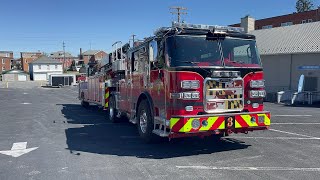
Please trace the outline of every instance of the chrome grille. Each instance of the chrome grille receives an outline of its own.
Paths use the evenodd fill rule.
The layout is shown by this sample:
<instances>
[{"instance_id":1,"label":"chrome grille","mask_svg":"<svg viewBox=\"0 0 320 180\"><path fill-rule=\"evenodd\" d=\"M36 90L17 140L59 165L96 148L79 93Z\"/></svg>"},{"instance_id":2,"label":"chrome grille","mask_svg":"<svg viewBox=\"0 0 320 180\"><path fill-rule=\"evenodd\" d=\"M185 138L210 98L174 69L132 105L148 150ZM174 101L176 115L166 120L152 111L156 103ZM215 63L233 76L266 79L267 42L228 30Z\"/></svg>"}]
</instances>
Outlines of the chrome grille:
<instances>
[{"instance_id":1,"label":"chrome grille","mask_svg":"<svg viewBox=\"0 0 320 180\"><path fill-rule=\"evenodd\" d=\"M241 78L206 78L204 82L204 110L208 113L234 112L241 111L243 110L244 102L244 98L243 79Z\"/></svg>"}]
</instances>

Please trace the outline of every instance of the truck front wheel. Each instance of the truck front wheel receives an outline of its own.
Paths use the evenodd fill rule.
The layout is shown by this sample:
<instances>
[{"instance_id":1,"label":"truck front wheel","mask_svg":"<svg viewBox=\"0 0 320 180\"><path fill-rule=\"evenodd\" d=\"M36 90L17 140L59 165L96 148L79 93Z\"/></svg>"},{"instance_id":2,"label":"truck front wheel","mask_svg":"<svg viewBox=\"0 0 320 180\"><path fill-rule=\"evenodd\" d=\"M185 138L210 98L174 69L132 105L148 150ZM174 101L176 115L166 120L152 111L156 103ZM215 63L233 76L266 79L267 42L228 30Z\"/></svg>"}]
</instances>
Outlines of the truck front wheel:
<instances>
[{"instance_id":1,"label":"truck front wheel","mask_svg":"<svg viewBox=\"0 0 320 180\"><path fill-rule=\"evenodd\" d=\"M140 137L148 143L151 143L155 141L156 139L156 135L152 133L154 126L153 120L149 104L146 100L142 100L140 104L139 104L137 116L138 123L138 129Z\"/></svg>"}]
</instances>

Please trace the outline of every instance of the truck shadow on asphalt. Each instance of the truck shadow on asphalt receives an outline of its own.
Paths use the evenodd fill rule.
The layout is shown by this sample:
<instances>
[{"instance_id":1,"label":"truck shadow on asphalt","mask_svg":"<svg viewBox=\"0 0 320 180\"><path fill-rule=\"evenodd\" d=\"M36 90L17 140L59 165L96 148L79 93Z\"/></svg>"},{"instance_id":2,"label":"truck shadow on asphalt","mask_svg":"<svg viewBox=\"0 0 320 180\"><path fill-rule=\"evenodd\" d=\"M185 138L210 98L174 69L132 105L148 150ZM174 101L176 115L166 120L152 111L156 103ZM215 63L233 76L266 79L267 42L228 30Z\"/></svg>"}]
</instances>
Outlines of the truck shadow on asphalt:
<instances>
[{"instance_id":1,"label":"truck shadow on asphalt","mask_svg":"<svg viewBox=\"0 0 320 180\"><path fill-rule=\"evenodd\" d=\"M71 104L59 104L63 107L61 111L69 124L73 124L71 128L67 128L65 132L67 140L68 149L72 154L79 155L83 152L122 156L134 156L140 158L161 159L179 157L213 153L227 151L243 149L247 148L251 145L248 145L243 142L229 138L218 141L213 141L209 138L202 139L200 138L191 138L175 139L170 141L166 140L153 144L147 144L140 139L136 128L137 127L127 122L113 124L107 120L105 112L93 106L87 109L86 109L79 105ZM77 123L81 127L74 127Z\"/></svg>"}]
</instances>

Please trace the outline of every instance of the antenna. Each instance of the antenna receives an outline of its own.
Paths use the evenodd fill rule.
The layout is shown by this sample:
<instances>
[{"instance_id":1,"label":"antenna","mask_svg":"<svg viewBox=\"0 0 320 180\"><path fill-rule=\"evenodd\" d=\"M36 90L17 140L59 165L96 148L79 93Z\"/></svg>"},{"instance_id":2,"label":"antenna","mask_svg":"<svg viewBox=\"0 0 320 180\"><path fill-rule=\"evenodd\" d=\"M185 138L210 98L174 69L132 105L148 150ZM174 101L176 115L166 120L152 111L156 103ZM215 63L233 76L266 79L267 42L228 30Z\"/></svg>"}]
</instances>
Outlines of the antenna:
<instances>
[{"instance_id":1,"label":"antenna","mask_svg":"<svg viewBox=\"0 0 320 180\"><path fill-rule=\"evenodd\" d=\"M65 69L65 57L66 59L65 54L65 42L63 40L63 51L64 55L63 66L63 72Z\"/></svg>"},{"instance_id":2,"label":"antenna","mask_svg":"<svg viewBox=\"0 0 320 180\"><path fill-rule=\"evenodd\" d=\"M174 6L169 8L171 9L169 10L175 10L170 12L172 14L177 14L177 22L180 23L181 15L185 15L189 13L185 12L187 11L187 8L184 7Z\"/></svg>"}]
</instances>

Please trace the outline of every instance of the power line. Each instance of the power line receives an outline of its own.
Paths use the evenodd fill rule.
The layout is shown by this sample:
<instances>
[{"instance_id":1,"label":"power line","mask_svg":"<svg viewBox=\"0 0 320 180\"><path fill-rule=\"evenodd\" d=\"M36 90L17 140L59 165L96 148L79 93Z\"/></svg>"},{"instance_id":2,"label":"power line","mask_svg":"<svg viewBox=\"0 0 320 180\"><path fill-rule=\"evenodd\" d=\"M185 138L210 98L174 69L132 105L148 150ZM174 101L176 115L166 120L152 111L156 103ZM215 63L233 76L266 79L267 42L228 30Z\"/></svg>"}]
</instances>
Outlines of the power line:
<instances>
[{"instance_id":1,"label":"power line","mask_svg":"<svg viewBox=\"0 0 320 180\"><path fill-rule=\"evenodd\" d=\"M185 12L187 11L187 8L184 7L174 6L169 8L171 9L169 10L175 10L170 12L172 14L177 14L177 22L179 22L180 24L181 15L185 15L189 13Z\"/></svg>"}]
</instances>

